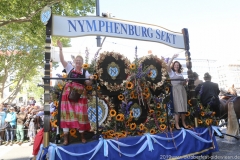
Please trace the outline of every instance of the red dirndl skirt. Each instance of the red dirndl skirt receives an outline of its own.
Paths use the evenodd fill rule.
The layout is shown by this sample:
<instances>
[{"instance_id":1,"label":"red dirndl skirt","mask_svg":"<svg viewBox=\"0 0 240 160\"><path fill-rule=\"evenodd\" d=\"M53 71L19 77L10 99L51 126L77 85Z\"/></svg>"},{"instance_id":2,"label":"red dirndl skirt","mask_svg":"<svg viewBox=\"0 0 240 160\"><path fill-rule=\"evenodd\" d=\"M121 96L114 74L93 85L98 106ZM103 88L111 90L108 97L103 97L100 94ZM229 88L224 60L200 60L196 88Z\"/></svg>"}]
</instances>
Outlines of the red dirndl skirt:
<instances>
[{"instance_id":1,"label":"red dirndl skirt","mask_svg":"<svg viewBox=\"0 0 240 160\"><path fill-rule=\"evenodd\" d=\"M62 94L61 105L61 120L60 122L61 128L74 128L84 131L90 130L90 123L89 121L87 112L88 108L87 104L87 100L85 92L84 91L82 97L77 101L79 102L73 102L68 100L68 96L70 92L70 88L73 87L77 89L81 89L84 90L84 86L81 84L74 82L67 82L65 86Z\"/></svg>"}]
</instances>

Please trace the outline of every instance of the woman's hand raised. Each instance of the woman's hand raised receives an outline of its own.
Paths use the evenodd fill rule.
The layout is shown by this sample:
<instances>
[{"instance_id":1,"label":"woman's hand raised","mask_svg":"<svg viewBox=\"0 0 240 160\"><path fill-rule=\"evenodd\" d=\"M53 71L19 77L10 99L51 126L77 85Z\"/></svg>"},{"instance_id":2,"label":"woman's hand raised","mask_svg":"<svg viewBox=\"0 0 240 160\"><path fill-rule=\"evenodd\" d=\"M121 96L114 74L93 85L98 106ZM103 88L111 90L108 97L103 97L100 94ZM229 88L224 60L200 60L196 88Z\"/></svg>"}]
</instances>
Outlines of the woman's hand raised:
<instances>
[{"instance_id":1,"label":"woman's hand raised","mask_svg":"<svg viewBox=\"0 0 240 160\"><path fill-rule=\"evenodd\" d=\"M57 44L60 50L61 48L62 50L62 44L60 40L57 40Z\"/></svg>"},{"instance_id":2,"label":"woman's hand raised","mask_svg":"<svg viewBox=\"0 0 240 160\"><path fill-rule=\"evenodd\" d=\"M173 59L178 57L179 54L174 54L172 58L173 58Z\"/></svg>"}]
</instances>

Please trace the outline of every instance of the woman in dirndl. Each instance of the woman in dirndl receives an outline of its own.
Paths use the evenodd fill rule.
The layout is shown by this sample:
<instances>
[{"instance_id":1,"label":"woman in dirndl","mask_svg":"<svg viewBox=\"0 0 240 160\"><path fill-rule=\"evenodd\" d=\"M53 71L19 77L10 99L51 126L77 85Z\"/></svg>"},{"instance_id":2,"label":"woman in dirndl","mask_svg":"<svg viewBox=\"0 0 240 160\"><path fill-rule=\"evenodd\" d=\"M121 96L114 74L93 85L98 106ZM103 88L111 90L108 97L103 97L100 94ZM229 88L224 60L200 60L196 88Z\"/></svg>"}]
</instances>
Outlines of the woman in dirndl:
<instances>
[{"instance_id":1,"label":"woman in dirndl","mask_svg":"<svg viewBox=\"0 0 240 160\"><path fill-rule=\"evenodd\" d=\"M62 50L62 43L58 40L57 44L60 50L60 60L68 75L68 77L73 78L82 78L84 79L78 80L72 80L66 83L66 84L63 90L61 102L61 119L60 124L63 129L64 135L64 140L63 145L68 145L68 140L69 128L75 128L79 130L81 137L81 139L82 143L86 143L83 132L86 131L90 130L90 123L88 118L87 109L88 109L87 104L87 100L84 88L85 88L84 85L90 85L92 84L91 80L85 80L84 78L88 78L93 79L93 75L91 77L88 71L83 69L82 67L83 63L83 58L79 55L75 57L74 63L75 65L73 66L65 61L64 58ZM76 101L71 101L69 98L70 92L72 88L76 89L78 91L82 91L82 93L81 98L80 98Z\"/></svg>"},{"instance_id":2,"label":"woman in dirndl","mask_svg":"<svg viewBox=\"0 0 240 160\"><path fill-rule=\"evenodd\" d=\"M179 54L175 54L168 63L168 68L167 68L169 76L171 80L173 97L174 113L175 123L175 127L178 131L180 128L179 123L180 115L181 117L182 124L184 128L187 128L187 126L185 122L185 113L187 113L187 95L186 90L184 86L186 83L186 81L184 81L184 78L182 74L181 75L182 70L182 66L181 65L178 61L174 61L173 65L172 63L173 59L179 56L177 55Z\"/></svg>"}]
</instances>

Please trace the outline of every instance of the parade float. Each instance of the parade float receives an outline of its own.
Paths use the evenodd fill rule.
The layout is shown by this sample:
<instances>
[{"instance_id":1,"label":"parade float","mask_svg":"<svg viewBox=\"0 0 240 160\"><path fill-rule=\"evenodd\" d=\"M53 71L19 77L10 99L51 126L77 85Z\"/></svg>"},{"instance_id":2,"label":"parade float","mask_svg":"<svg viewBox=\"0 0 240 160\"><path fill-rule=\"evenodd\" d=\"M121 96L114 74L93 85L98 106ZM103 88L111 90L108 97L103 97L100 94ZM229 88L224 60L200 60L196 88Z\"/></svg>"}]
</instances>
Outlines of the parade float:
<instances>
[{"instance_id":1,"label":"parade float","mask_svg":"<svg viewBox=\"0 0 240 160\"><path fill-rule=\"evenodd\" d=\"M194 159L193 156L210 154L215 151L219 151L215 138L214 131L220 134L215 126L218 124L213 112L199 103L194 91L194 87L191 67L192 67L189 49L189 43L188 30L184 28L181 33L173 32L158 26L109 18L95 17L64 17L50 14L46 20L46 41L44 89L44 100L45 104L44 111L44 142L39 151L38 159L44 159L48 153L48 159L140 159L180 159L184 158L189 159ZM59 126L60 111L59 106L61 94L65 81L70 80L64 75L60 77L52 90L49 83L50 77L50 66L49 64L51 55L50 51L51 36L63 36L68 37L87 36L90 35L97 35L122 38L133 39L162 43L174 48L185 49L186 60L189 82L186 87L188 94L188 113L186 113L186 117L188 129L175 130L173 116L172 117L171 82L167 73L167 59L156 55L150 55L139 58L135 47L135 59L131 62L122 53L110 52L106 51L101 53L99 49L93 59L92 63L88 64L88 54L86 54L84 68L94 75L94 84L85 88L88 99L88 117L91 123L92 130L86 133L89 142L85 144L79 143L80 137L76 129L72 128L70 131L70 145L64 146L57 144L51 143L51 138L55 136L54 130ZM54 112L50 115L49 108L50 96L52 97L56 108ZM46 9L45 16L49 14L49 9Z\"/></svg>"}]
</instances>

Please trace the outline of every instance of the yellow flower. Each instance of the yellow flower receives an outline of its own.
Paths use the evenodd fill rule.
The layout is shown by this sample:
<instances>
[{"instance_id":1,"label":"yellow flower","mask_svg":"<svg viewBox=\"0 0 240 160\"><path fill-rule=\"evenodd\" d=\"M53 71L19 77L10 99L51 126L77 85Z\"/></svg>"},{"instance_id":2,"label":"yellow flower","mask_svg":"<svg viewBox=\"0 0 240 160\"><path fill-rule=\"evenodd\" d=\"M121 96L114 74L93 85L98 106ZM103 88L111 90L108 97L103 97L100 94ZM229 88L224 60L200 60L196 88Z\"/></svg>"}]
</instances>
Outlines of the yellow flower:
<instances>
[{"instance_id":1,"label":"yellow flower","mask_svg":"<svg viewBox=\"0 0 240 160\"><path fill-rule=\"evenodd\" d=\"M150 97L150 93L143 93L144 99L148 99Z\"/></svg>"},{"instance_id":2,"label":"yellow flower","mask_svg":"<svg viewBox=\"0 0 240 160\"><path fill-rule=\"evenodd\" d=\"M136 65L134 64L130 64L130 69L132 70L136 69Z\"/></svg>"},{"instance_id":3,"label":"yellow flower","mask_svg":"<svg viewBox=\"0 0 240 160\"><path fill-rule=\"evenodd\" d=\"M90 66L88 64L84 64L82 65L83 69L86 69Z\"/></svg>"},{"instance_id":4,"label":"yellow flower","mask_svg":"<svg viewBox=\"0 0 240 160\"><path fill-rule=\"evenodd\" d=\"M158 109L161 108L161 104L159 103L157 103L157 107Z\"/></svg>"},{"instance_id":5,"label":"yellow flower","mask_svg":"<svg viewBox=\"0 0 240 160\"><path fill-rule=\"evenodd\" d=\"M98 77L95 73L93 76L94 80L97 80L98 78Z\"/></svg>"},{"instance_id":6,"label":"yellow flower","mask_svg":"<svg viewBox=\"0 0 240 160\"><path fill-rule=\"evenodd\" d=\"M162 124L158 127L160 127L160 131L161 129L162 131L166 129L166 125L164 124Z\"/></svg>"},{"instance_id":7,"label":"yellow flower","mask_svg":"<svg viewBox=\"0 0 240 160\"><path fill-rule=\"evenodd\" d=\"M160 121L161 122L165 122L165 118L161 118Z\"/></svg>"},{"instance_id":8,"label":"yellow flower","mask_svg":"<svg viewBox=\"0 0 240 160\"><path fill-rule=\"evenodd\" d=\"M62 83L58 83L57 85L60 90L64 89L62 88L64 87L60 84Z\"/></svg>"},{"instance_id":9,"label":"yellow flower","mask_svg":"<svg viewBox=\"0 0 240 160\"><path fill-rule=\"evenodd\" d=\"M150 130L150 134L155 134L156 132L154 128Z\"/></svg>"},{"instance_id":10,"label":"yellow flower","mask_svg":"<svg viewBox=\"0 0 240 160\"><path fill-rule=\"evenodd\" d=\"M189 111L184 115L186 116L190 116L190 112Z\"/></svg>"},{"instance_id":11,"label":"yellow flower","mask_svg":"<svg viewBox=\"0 0 240 160\"><path fill-rule=\"evenodd\" d=\"M148 93L148 88L144 88L144 92L147 93Z\"/></svg>"},{"instance_id":12,"label":"yellow flower","mask_svg":"<svg viewBox=\"0 0 240 160\"><path fill-rule=\"evenodd\" d=\"M98 90L102 89L101 88L98 84L97 89Z\"/></svg>"},{"instance_id":13,"label":"yellow flower","mask_svg":"<svg viewBox=\"0 0 240 160\"><path fill-rule=\"evenodd\" d=\"M151 77L152 73L151 71L148 73L148 77Z\"/></svg>"},{"instance_id":14,"label":"yellow flower","mask_svg":"<svg viewBox=\"0 0 240 160\"><path fill-rule=\"evenodd\" d=\"M161 111L157 111L157 113L156 113L158 117L161 115Z\"/></svg>"},{"instance_id":15,"label":"yellow flower","mask_svg":"<svg viewBox=\"0 0 240 160\"><path fill-rule=\"evenodd\" d=\"M111 109L110 112L110 116L112 117L116 116L116 111L113 109Z\"/></svg>"},{"instance_id":16,"label":"yellow flower","mask_svg":"<svg viewBox=\"0 0 240 160\"><path fill-rule=\"evenodd\" d=\"M191 99L189 99L188 102L189 105L192 106Z\"/></svg>"},{"instance_id":17,"label":"yellow flower","mask_svg":"<svg viewBox=\"0 0 240 160\"><path fill-rule=\"evenodd\" d=\"M152 114L154 113L154 110L150 109L152 110L149 110L149 113Z\"/></svg>"},{"instance_id":18,"label":"yellow flower","mask_svg":"<svg viewBox=\"0 0 240 160\"><path fill-rule=\"evenodd\" d=\"M133 89L134 85L132 82L126 82L126 88L130 90Z\"/></svg>"},{"instance_id":19,"label":"yellow flower","mask_svg":"<svg viewBox=\"0 0 240 160\"><path fill-rule=\"evenodd\" d=\"M144 130L144 125L141 123L139 126L140 131L141 130Z\"/></svg>"},{"instance_id":20,"label":"yellow flower","mask_svg":"<svg viewBox=\"0 0 240 160\"><path fill-rule=\"evenodd\" d=\"M57 120L53 120L55 121L51 121L51 123L52 127L56 128L57 126L56 122L57 124Z\"/></svg>"},{"instance_id":21,"label":"yellow flower","mask_svg":"<svg viewBox=\"0 0 240 160\"><path fill-rule=\"evenodd\" d=\"M136 128L136 124L135 123L131 123L130 126L130 127L131 130L135 130Z\"/></svg>"},{"instance_id":22,"label":"yellow flower","mask_svg":"<svg viewBox=\"0 0 240 160\"><path fill-rule=\"evenodd\" d=\"M54 101L54 106L58 107L58 101Z\"/></svg>"},{"instance_id":23,"label":"yellow flower","mask_svg":"<svg viewBox=\"0 0 240 160\"><path fill-rule=\"evenodd\" d=\"M118 99L122 101L124 98L124 97L121 93L119 96L118 94Z\"/></svg>"},{"instance_id":24,"label":"yellow flower","mask_svg":"<svg viewBox=\"0 0 240 160\"><path fill-rule=\"evenodd\" d=\"M92 86L86 86L86 89L90 91L91 90L93 89Z\"/></svg>"},{"instance_id":25,"label":"yellow flower","mask_svg":"<svg viewBox=\"0 0 240 160\"><path fill-rule=\"evenodd\" d=\"M65 73L63 74L62 75L63 78L67 78L67 74Z\"/></svg>"},{"instance_id":26,"label":"yellow flower","mask_svg":"<svg viewBox=\"0 0 240 160\"><path fill-rule=\"evenodd\" d=\"M209 119L206 119L205 122L208 126L210 123Z\"/></svg>"},{"instance_id":27,"label":"yellow flower","mask_svg":"<svg viewBox=\"0 0 240 160\"><path fill-rule=\"evenodd\" d=\"M206 114L203 112L201 112L201 116L204 116Z\"/></svg>"},{"instance_id":28,"label":"yellow flower","mask_svg":"<svg viewBox=\"0 0 240 160\"><path fill-rule=\"evenodd\" d=\"M198 124L202 124L202 120L198 119Z\"/></svg>"},{"instance_id":29,"label":"yellow flower","mask_svg":"<svg viewBox=\"0 0 240 160\"><path fill-rule=\"evenodd\" d=\"M167 94L169 91L169 87L166 87L165 90Z\"/></svg>"},{"instance_id":30,"label":"yellow flower","mask_svg":"<svg viewBox=\"0 0 240 160\"><path fill-rule=\"evenodd\" d=\"M70 129L69 134L70 132L70 135L74 137L76 133L76 129Z\"/></svg>"}]
</instances>

